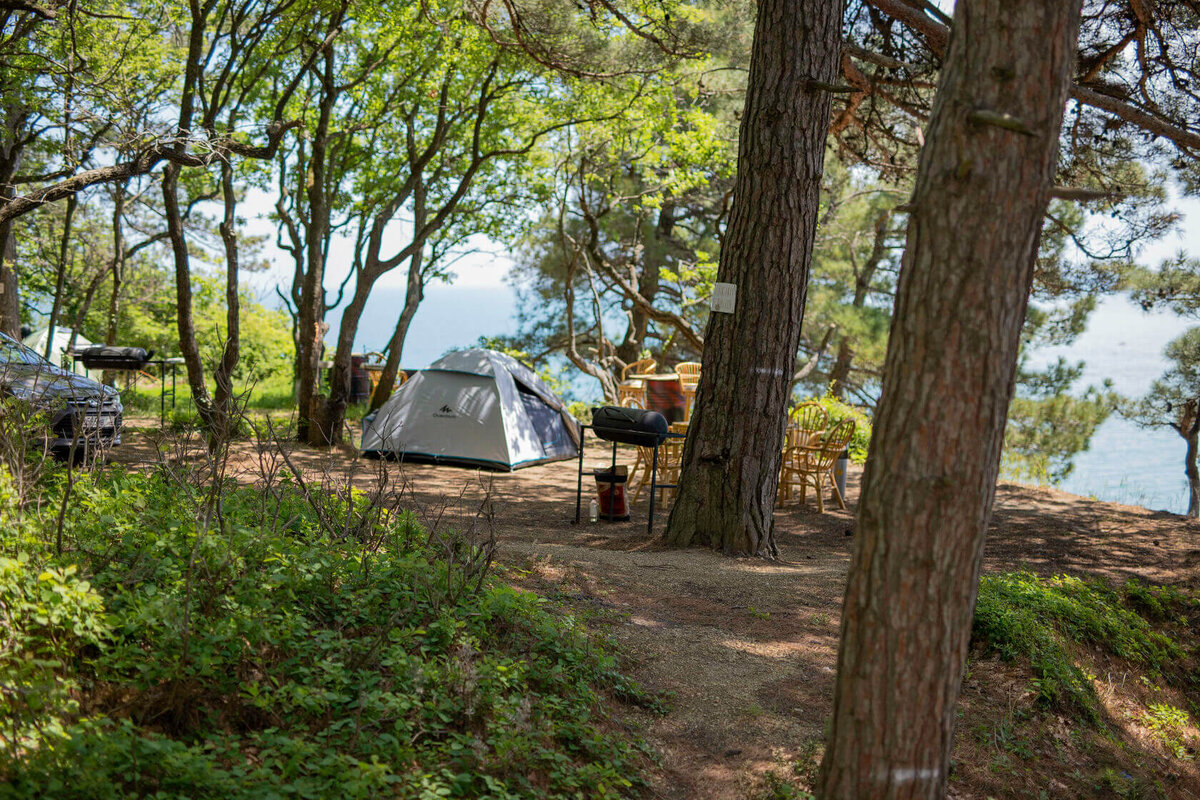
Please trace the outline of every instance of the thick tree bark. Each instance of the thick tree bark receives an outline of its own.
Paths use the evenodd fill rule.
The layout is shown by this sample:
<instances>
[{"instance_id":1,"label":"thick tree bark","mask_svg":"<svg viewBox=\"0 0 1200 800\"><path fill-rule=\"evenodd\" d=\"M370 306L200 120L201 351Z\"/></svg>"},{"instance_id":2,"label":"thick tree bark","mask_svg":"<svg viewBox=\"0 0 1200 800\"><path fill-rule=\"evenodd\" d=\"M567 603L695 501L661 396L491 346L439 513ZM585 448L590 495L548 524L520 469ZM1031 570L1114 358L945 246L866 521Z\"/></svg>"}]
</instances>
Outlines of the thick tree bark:
<instances>
[{"instance_id":1,"label":"thick tree bark","mask_svg":"<svg viewBox=\"0 0 1200 800\"><path fill-rule=\"evenodd\" d=\"M0 226L0 331L19 339L20 335L20 317L19 284L16 269L16 244L12 222L2 222Z\"/></svg>"},{"instance_id":2,"label":"thick tree bark","mask_svg":"<svg viewBox=\"0 0 1200 800\"><path fill-rule=\"evenodd\" d=\"M740 139L738 169L730 221L721 252L718 281L738 285L735 314L712 313L705 332L701 379L684 456L679 492L667 526L666 541L675 546L703 545L729 552L774 557L773 512L791 376L798 347L818 212L818 203L830 109L830 95L813 84L832 84L838 69L842 2L763 0L759 4Z\"/></svg>"},{"instance_id":3,"label":"thick tree bark","mask_svg":"<svg viewBox=\"0 0 1200 800\"><path fill-rule=\"evenodd\" d=\"M0 331L20 339L20 316L19 283L16 268L16 245L13 219L0 220ZM21 163L24 149L23 133L27 120L27 115L22 109L5 105L3 134L0 140L0 209L12 202L15 192L12 181Z\"/></svg>"},{"instance_id":4,"label":"thick tree bark","mask_svg":"<svg viewBox=\"0 0 1200 800\"><path fill-rule=\"evenodd\" d=\"M1190 436L1186 437L1185 471L1189 488L1189 499L1187 511L1187 516L1194 519L1200 518L1200 472L1197 467L1198 437L1194 429Z\"/></svg>"},{"instance_id":5,"label":"thick tree bark","mask_svg":"<svg viewBox=\"0 0 1200 800\"><path fill-rule=\"evenodd\" d=\"M1042 220L1051 188L1080 17L1080 0L958 0L949 50L920 160L871 450L863 479L854 551L844 607L833 719L819 783L822 798L939 798L944 795L957 697L968 644L985 533L993 499L1005 423ZM1012 115L1023 123L1028 135L992 125L980 111Z\"/></svg>"}]
</instances>

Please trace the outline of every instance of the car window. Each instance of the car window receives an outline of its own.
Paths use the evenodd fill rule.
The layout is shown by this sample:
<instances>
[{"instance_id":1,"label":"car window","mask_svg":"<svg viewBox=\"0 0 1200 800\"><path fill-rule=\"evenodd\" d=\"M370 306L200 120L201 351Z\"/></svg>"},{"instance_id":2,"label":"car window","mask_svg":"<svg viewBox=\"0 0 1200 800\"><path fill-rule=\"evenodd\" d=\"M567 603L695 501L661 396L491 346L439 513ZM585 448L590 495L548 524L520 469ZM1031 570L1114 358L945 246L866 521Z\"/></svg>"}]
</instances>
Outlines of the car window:
<instances>
[{"instance_id":1,"label":"car window","mask_svg":"<svg viewBox=\"0 0 1200 800\"><path fill-rule=\"evenodd\" d=\"M13 364L48 365L47 361L31 349L5 334L0 333L0 365Z\"/></svg>"}]
</instances>

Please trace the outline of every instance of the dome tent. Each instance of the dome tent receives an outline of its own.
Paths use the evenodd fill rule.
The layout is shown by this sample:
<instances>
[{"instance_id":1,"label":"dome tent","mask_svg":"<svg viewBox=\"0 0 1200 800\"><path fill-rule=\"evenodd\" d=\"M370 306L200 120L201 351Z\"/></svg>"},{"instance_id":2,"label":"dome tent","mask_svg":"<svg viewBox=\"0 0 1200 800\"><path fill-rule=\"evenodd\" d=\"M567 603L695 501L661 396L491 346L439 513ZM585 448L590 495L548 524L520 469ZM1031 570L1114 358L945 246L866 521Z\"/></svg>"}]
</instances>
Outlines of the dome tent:
<instances>
[{"instance_id":1,"label":"dome tent","mask_svg":"<svg viewBox=\"0 0 1200 800\"><path fill-rule=\"evenodd\" d=\"M365 425L361 449L364 455L394 457L403 461L452 464L508 470L579 456L580 423L567 412L561 399L543 383L531 369L510 356L490 350L470 349L447 354L401 386Z\"/></svg>"},{"instance_id":2,"label":"dome tent","mask_svg":"<svg viewBox=\"0 0 1200 800\"><path fill-rule=\"evenodd\" d=\"M101 374L101 370L89 370L73 360L69 355L67 349L73 330L60 326L55 326L50 361L55 364L73 372L98 380ZM48 327L44 327L23 338L22 343L31 348L40 355L44 355L49 331ZM92 341L80 334L76 336L75 347L77 351L92 345Z\"/></svg>"}]
</instances>

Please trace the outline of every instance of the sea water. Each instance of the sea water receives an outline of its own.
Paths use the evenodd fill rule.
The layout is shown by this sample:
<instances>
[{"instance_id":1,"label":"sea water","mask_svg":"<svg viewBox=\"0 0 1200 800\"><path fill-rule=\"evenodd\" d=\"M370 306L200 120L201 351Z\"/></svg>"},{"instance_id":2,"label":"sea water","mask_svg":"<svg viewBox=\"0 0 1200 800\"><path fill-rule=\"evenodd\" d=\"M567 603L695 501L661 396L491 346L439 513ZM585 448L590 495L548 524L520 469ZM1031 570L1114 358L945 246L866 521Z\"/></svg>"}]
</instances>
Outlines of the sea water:
<instances>
[{"instance_id":1,"label":"sea water","mask_svg":"<svg viewBox=\"0 0 1200 800\"><path fill-rule=\"evenodd\" d=\"M1088 450L1075 458L1074 472L1058 487L1071 493L1178 513L1186 511L1188 495L1184 469L1185 441L1171 428L1144 429L1114 414L1096 430ZM1086 365L1082 383L1101 384L1106 378L1112 381L1114 390L1128 398L1142 397L1169 366L1163 352L1166 344L1200 321L1180 317L1168 311L1145 312L1122 295L1104 299L1090 317L1086 331L1071 345L1045 349L1033 355L1035 365L1050 363L1060 356L1071 362L1084 361Z\"/></svg>"}]
</instances>

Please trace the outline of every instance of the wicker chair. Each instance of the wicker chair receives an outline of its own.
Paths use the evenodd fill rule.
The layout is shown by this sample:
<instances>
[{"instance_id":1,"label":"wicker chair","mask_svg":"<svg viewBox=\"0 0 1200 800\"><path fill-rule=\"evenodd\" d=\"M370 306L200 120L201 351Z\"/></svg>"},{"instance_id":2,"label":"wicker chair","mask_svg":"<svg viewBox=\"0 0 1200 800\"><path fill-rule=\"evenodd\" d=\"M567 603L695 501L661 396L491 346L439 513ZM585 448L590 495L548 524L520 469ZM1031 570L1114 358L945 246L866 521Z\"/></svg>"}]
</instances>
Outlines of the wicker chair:
<instances>
[{"instance_id":1,"label":"wicker chair","mask_svg":"<svg viewBox=\"0 0 1200 800\"><path fill-rule=\"evenodd\" d=\"M639 374L652 374L657 366L657 361L649 357L630 363L621 370L621 381L618 385L618 403L622 405L627 398L637 400L639 408L645 408L647 402L645 382L640 379L629 378L630 375Z\"/></svg>"},{"instance_id":2,"label":"wicker chair","mask_svg":"<svg viewBox=\"0 0 1200 800\"><path fill-rule=\"evenodd\" d=\"M807 487L812 486L815 490L819 513L824 511L822 491L827 480L841 509L847 509L844 500L833 477L833 466L856 432L854 420L845 419L837 423L818 440L788 448L781 471L780 490L781 503L791 495L792 486L800 486L800 502L805 503Z\"/></svg>"},{"instance_id":3,"label":"wicker chair","mask_svg":"<svg viewBox=\"0 0 1200 800\"><path fill-rule=\"evenodd\" d=\"M657 481L661 483L678 484L680 473L684 439L667 439L658 446ZM654 456L654 447L638 446L639 460L643 468L641 476L637 486L633 488L633 498L631 502L637 502L644 487L649 486ZM675 497L675 489L659 486L660 499L664 500Z\"/></svg>"},{"instance_id":4,"label":"wicker chair","mask_svg":"<svg viewBox=\"0 0 1200 800\"><path fill-rule=\"evenodd\" d=\"M635 450L635 461L629 471L627 480L630 487L632 487L639 470L641 469L643 480L649 469L649 463L645 461L643 457L642 448L638 447ZM644 410L644 403L638 398L630 396L621 399L620 405L624 407Z\"/></svg>"},{"instance_id":5,"label":"wicker chair","mask_svg":"<svg viewBox=\"0 0 1200 800\"><path fill-rule=\"evenodd\" d=\"M777 493L777 505L781 506L791 499L793 485L798 482L796 475L804 454L799 448L812 442L823 435L828 424L828 414L820 404L812 400L796 406L790 413L782 451L779 485Z\"/></svg>"},{"instance_id":6,"label":"wicker chair","mask_svg":"<svg viewBox=\"0 0 1200 800\"><path fill-rule=\"evenodd\" d=\"M701 368L701 362L683 362L676 365L675 371L679 378L681 388L685 403L684 419L689 421L699 381Z\"/></svg>"}]
</instances>

